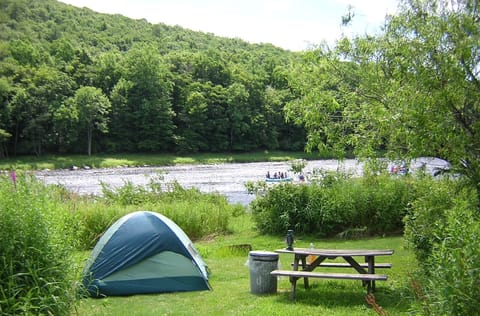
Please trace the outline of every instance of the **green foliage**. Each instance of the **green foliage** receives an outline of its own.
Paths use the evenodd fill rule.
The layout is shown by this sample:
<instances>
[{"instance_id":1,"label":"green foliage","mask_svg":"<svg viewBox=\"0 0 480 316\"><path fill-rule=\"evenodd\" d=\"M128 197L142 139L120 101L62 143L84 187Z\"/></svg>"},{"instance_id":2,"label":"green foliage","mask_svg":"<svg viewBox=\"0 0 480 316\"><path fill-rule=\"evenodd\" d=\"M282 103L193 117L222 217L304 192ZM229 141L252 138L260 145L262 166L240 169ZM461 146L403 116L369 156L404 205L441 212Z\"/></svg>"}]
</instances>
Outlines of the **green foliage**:
<instances>
[{"instance_id":1,"label":"green foliage","mask_svg":"<svg viewBox=\"0 0 480 316\"><path fill-rule=\"evenodd\" d=\"M100 203L91 203L85 202L78 205L76 224L77 230L76 235L78 236L77 249L87 250L93 248L103 233L117 220L128 213L128 209L113 206Z\"/></svg>"},{"instance_id":2,"label":"green foliage","mask_svg":"<svg viewBox=\"0 0 480 316\"><path fill-rule=\"evenodd\" d=\"M87 145L87 153L90 157L91 152L93 133L96 130L102 133L108 132L108 118L107 116L111 109L111 104L109 100L99 88L91 87L82 87L76 91L74 96L71 102L73 103L79 114L78 115L79 120L86 131Z\"/></svg>"},{"instance_id":3,"label":"green foliage","mask_svg":"<svg viewBox=\"0 0 480 316\"><path fill-rule=\"evenodd\" d=\"M304 129L285 122L283 116L283 105L292 98L286 79L289 66L298 57L294 53L269 45L251 45L237 39L229 39L161 24L152 25L144 20L133 20L117 15L108 15L73 7L54 0L0 1L2 35L0 39L0 130L5 130L2 150L9 154L79 153L81 148L88 147L87 152L241 152L267 149L302 150L305 142ZM92 97L80 99L79 91L89 91Z\"/></svg>"},{"instance_id":4,"label":"green foliage","mask_svg":"<svg viewBox=\"0 0 480 316\"><path fill-rule=\"evenodd\" d=\"M405 222L405 235L411 246L415 251L416 256L420 263L425 263L432 253L434 245L441 242L445 225L447 212L454 207L455 200L451 198L459 194L457 184L450 181L429 181L426 179L417 185L418 191L423 192L411 204L411 208L404 220Z\"/></svg>"},{"instance_id":5,"label":"green foliage","mask_svg":"<svg viewBox=\"0 0 480 316\"><path fill-rule=\"evenodd\" d=\"M306 205L308 195L306 186L298 186L287 184L280 184L267 191L266 195L262 197L258 197L251 204L252 213L259 229L263 233L285 233L287 229L297 228L295 226L305 224L294 222L295 217Z\"/></svg>"},{"instance_id":6,"label":"green foliage","mask_svg":"<svg viewBox=\"0 0 480 316\"><path fill-rule=\"evenodd\" d=\"M91 249L108 227L121 217L133 211L146 210L157 212L166 216L180 226L191 239L200 239L212 235L224 234L228 232L228 226L232 218L242 214L246 211L242 205L230 205L225 197L217 194L205 194L194 188L190 189L184 189L177 182L164 187L153 179L147 186L135 185L129 182L118 188L112 188L107 185L103 184L102 197L91 200L72 200L68 202L76 205L77 234L80 241L78 245L79 249Z\"/></svg>"},{"instance_id":7,"label":"green foliage","mask_svg":"<svg viewBox=\"0 0 480 316\"><path fill-rule=\"evenodd\" d=\"M299 174L302 173L303 170L307 164L307 161L302 159L296 159L298 160L294 160L290 161L290 170L295 173Z\"/></svg>"},{"instance_id":8,"label":"green foliage","mask_svg":"<svg viewBox=\"0 0 480 316\"><path fill-rule=\"evenodd\" d=\"M480 91L478 65L480 30L478 19L478 6L476 1L464 0L454 2L430 0L404 0L398 13L386 19L384 31L375 36L367 35L351 39L342 38L334 48L322 47L305 53L303 62L295 64L288 80L296 98L289 102L286 108L287 118L306 127L308 135L307 149L329 149L341 157L351 149L357 157L375 157L380 150L391 158L429 156L440 157L449 161L457 171L465 176L480 195L480 156L477 150L480 146Z\"/></svg>"},{"instance_id":9,"label":"green foliage","mask_svg":"<svg viewBox=\"0 0 480 316\"><path fill-rule=\"evenodd\" d=\"M74 267L70 253L73 246L73 219L56 198L56 190L48 189L27 175L19 174L15 185L8 176L0 175L0 239L4 242L0 243L0 261L2 268L0 272L0 311L3 315L32 314L44 314L69 315L71 308L75 301L75 296L72 284L72 272Z\"/></svg>"},{"instance_id":10,"label":"green foliage","mask_svg":"<svg viewBox=\"0 0 480 316\"><path fill-rule=\"evenodd\" d=\"M479 294L478 283L480 279L480 240L478 234L480 227L480 219L475 207L478 203L475 192L471 190L466 190L457 183L450 181L446 181L442 183L425 182L422 194L412 205L412 209L406 219L406 239L412 247L420 265L419 281L423 295L419 295L421 299L417 308L427 314L438 315L471 315L479 313L478 303L477 299Z\"/></svg>"},{"instance_id":11,"label":"green foliage","mask_svg":"<svg viewBox=\"0 0 480 316\"><path fill-rule=\"evenodd\" d=\"M428 298L430 309L434 315L474 315L480 313L480 307L478 303L478 298L480 294L480 256L480 220L478 216L469 205L457 205L448 213L447 221L442 242L435 245L430 261L429 270L430 279L425 283L429 293Z\"/></svg>"},{"instance_id":12,"label":"green foliage","mask_svg":"<svg viewBox=\"0 0 480 316\"><path fill-rule=\"evenodd\" d=\"M228 226L232 216L233 208L226 203L222 203L209 198L202 199L196 198L196 202L192 204L191 200L185 199L193 194L190 192L185 192L181 198L176 202L172 201L163 203L160 205L155 205L155 210L170 218L178 224L187 234L191 239L196 240L206 237L211 236L224 234L228 232ZM153 204L149 209L153 209Z\"/></svg>"},{"instance_id":13,"label":"green foliage","mask_svg":"<svg viewBox=\"0 0 480 316\"><path fill-rule=\"evenodd\" d=\"M173 120L174 115L170 98L173 86L168 65L163 61L154 45L136 44L128 51L123 61L122 76L119 82L122 88L122 99L119 105L114 102L114 113L113 118L117 123L112 131L114 138L126 137L129 142L136 144L136 149L140 151L164 151L171 147L174 128Z\"/></svg>"},{"instance_id":14,"label":"green foliage","mask_svg":"<svg viewBox=\"0 0 480 316\"><path fill-rule=\"evenodd\" d=\"M265 233L282 234L288 229L292 229L302 234L313 234L325 237L331 237L346 231L363 230L369 235L377 235L401 232L403 227L402 220L407 211L408 205L414 198L414 192L410 189L412 179L406 177L402 178L393 178L386 176L374 176L363 178L352 178L341 176L336 177L330 176L319 182L307 185L299 184L283 184L270 188L265 195L257 198L252 204L252 210L256 224L260 230Z\"/></svg>"}]
</instances>

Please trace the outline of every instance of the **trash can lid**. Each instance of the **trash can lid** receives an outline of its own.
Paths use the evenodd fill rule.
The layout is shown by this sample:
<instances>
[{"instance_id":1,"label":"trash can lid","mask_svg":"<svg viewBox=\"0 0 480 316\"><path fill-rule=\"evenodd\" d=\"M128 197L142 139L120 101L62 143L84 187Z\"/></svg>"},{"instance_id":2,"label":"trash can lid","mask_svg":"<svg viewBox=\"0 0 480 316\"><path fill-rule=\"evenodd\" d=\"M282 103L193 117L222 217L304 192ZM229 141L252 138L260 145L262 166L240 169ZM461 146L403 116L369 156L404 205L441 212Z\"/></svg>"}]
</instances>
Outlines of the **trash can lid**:
<instances>
[{"instance_id":1,"label":"trash can lid","mask_svg":"<svg viewBox=\"0 0 480 316\"><path fill-rule=\"evenodd\" d=\"M250 251L249 254L249 256L254 257L263 257L274 258L278 258L279 254L274 252L268 251Z\"/></svg>"}]
</instances>

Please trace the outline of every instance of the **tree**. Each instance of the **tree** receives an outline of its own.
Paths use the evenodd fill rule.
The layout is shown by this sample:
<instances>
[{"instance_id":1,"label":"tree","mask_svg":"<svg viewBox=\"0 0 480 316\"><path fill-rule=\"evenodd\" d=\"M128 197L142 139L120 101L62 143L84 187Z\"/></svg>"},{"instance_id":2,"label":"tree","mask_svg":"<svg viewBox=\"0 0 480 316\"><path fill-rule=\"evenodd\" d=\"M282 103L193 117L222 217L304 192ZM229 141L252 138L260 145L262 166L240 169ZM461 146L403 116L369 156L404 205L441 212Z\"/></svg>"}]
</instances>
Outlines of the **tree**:
<instances>
[{"instance_id":1,"label":"tree","mask_svg":"<svg viewBox=\"0 0 480 316\"><path fill-rule=\"evenodd\" d=\"M15 40L10 43L9 46L10 52L13 58L18 61L19 64L24 65L28 65L33 66L38 63L40 59L38 51L35 49L34 45L27 41Z\"/></svg>"},{"instance_id":2,"label":"tree","mask_svg":"<svg viewBox=\"0 0 480 316\"><path fill-rule=\"evenodd\" d=\"M102 88L103 92L109 95L121 77L121 72L120 65L122 62L122 55L118 51L114 50L112 51L106 52L97 57L94 64L95 68L95 78L94 80L95 86Z\"/></svg>"},{"instance_id":3,"label":"tree","mask_svg":"<svg viewBox=\"0 0 480 316\"><path fill-rule=\"evenodd\" d=\"M52 114L53 118L53 125L54 133L57 137L58 152L65 153L71 150L70 146L77 141L78 137L78 128L79 117L78 110L77 106L74 101L74 98L69 98L58 107L59 108L54 109Z\"/></svg>"},{"instance_id":4,"label":"tree","mask_svg":"<svg viewBox=\"0 0 480 316\"><path fill-rule=\"evenodd\" d=\"M37 155L43 154L45 146L51 146L55 144L57 138L53 129L53 113L64 101L72 92L72 88L73 84L71 79L63 73L51 67L44 65L37 68L27 68L33 75L26 75L22 83L21 87L16 89L16 92L9 105L11 109L11 119L14 126L13 130L15 154L17 153L17 148L25 150L32 151Z\"/></svg>"},{"instance_id":5,"label":"tree","mask_svg":"<svg viewBox=\"0 0 480 316\"><path fill-rule=\"evenodd\" d=\"M299 73L291 79L292 86L302 99L290 104L288 108L289 118L306 125L309 135L310 148L326 146L335 147L341 152L353 148L358 155L372 157L380 149L385 149L389 156L406 158L424 155L433 155L450 161L456 170L465 176L480 195L480 81L480 21L478 3L472 0L446 1L404 0L399 15L386 19L384 31L376 37L364 36L352 40L342 39L333 51L323 48L307 54L309 58L303 63L302 70L308 69L306 76ZM306 77L312 74L322 76L313 81Z\"/></svg>"},{"instance_id":6,"label":"tree","mask_svg":"<svg viewBox=\"0 0 480 316\"><path fill-rule=\"evenodd\" d=\"M119 119L130 125L125 126L132 132L130 138L137 146L136 150L147 151L158 151L170 149L173 143L174 128L173 121L174 113L172 110L171 98L173 86L170 72L166 65L161 58L154 46L143 44L136 46L129 51L124 61L123 74L122 89L114 89L116 93L122 90L123 98L119 98L125 101L126 110L122 113L116 113L120 116ZM117 108L117 104L113 105Z\"/></svg>"},{"instance_id":7,"label":"tree","mask_svg":"<svg viewBox=\"0 0 480 316\"><path fill-rule=\"evenodd\" d=\"M123 78L121 78L114 87L111 94L112 110L110 114L110 131L109 135L110 141L112 147L111 150L116 150L120 147L122 151L135 151L136 145L133 133L131 133L131 128L134 124L135 120L134 115L135 115L129 107L129 92L133 84Z\"/></svg>"},{"instance_id":8,"label":"tree","mask_svg":"<svg viewBox=\"0 0 480 316\"><path fill-rule=\"evenodd\" d=\"M8 156L8 152L6 146L7 142L8 142L12 135L7 130L10 125L10 109L8 105L8 102L11 97L12 93L12 88L9 82L4 78L0 78L0 158Z\"/></svg>"},{"instance_id":9,"label":"tree","mask_svg":"<svg viewBox=\"0 0 480 316\"><path fill-rule=\"evenodd\" d=\"M252 116L248 108L248 92L242 84L238 83L235 83L228 87L227 91L226 110L229 123L228 133L229 135L229 150L242 149L244 145L241 141L250 127L249 122Z\"/></svg>"},{"instance_id":10,"label":"tree","mask_svg":"<svg viewBox=\"0 0 480 316\"><path fill-rule=\"evenodd\" d=\"M204 94L202 84L198 83L199 84L192 85L184 103L183 109L184 110L178 113L179 123L179 131L177 139L177 147L180 152L195 152L208 150L208 145L205 140L208 135L208 115L208 107L207 100Z\"/></svg>"},{"instance_id":11,"label":"tree","mask_svg":"<svg viewBox=\"0 0 480 316\"><path fill-rule=\"evenodd\" d=\"M78 110L79 116L79 120L84 126L87 136L87 152L90 157L91 153L92 143L92 138L94 130L97 130L103 133L108 133L108 113L110 112L111 106L109 99L104 95L100 89L93 87L83 87L77 90L73 98L73 101Z\"/></svg>"},{"instance_id":12,"label":"tree","mask_svg":"<svg viewBox=\"0 0 480 316\"><path fill-rule=\"evenodd\" d=\"M303 124L308 132L306 148L308 152L316 149L320 152L332 152L341 159L352 146L357 149L356 155L373 152L366 149L371 147L360 143L361 139L356 136L372 129L363 129L363 125L358 124L352 133L352 124L358 123L357 116L363 111L358 108L361 104L355 95L360 72L354 64L340 61L335 53L324 47L320 47L315 51L311 51L304 54L302 63L295 67L289 77L289 84L294 95L291 101L286 105L286 114L287 120L299 125ZM374 151L378 149L378 145L372 140ZM364 124L370 124L371 120L366 120Z\"/></svg>"}]
</instances>

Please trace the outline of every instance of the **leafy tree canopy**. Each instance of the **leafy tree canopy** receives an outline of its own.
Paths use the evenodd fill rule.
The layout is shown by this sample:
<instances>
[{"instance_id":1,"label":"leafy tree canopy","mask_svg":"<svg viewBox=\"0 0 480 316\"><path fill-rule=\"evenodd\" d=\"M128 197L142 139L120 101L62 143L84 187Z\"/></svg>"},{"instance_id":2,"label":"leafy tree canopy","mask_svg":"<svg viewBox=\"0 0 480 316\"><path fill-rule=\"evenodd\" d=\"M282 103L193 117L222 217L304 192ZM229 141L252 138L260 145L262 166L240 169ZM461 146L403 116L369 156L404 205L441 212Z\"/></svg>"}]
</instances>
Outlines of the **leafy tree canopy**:
<instances>
[{"instance_id":1,"label":"leafy tree canopy","mask_svg":"<svg viewBox=\"0 0 480 316\"><path fill-rule=\"evenodd\" d=\"M363 36L352 39L345 38L339 41L334 49L322 47L305 55L304 62L291 74L290 83L299 97L288 105L287 112L290 119L305 125L308 131L309 149L331 147L340 155L351 148L360 157L374 157L382 148L391 157L413 158L424 155L441 157L451 162L456 170L467 176L473 186L480 192L480 19L478 2L473 0L447 1L406 0L401 2L399 15L388 17L382 34L375 36Z\"/></svg>"},{"instance_id":2,"label":"leafy tree canopy","mask_svg":"<svg viewBox=\"0 0 480 316\"><path fill-rule=\"evenodd\" d=\"M88 142L89 152L119 152L132 151L153 152L240 151L274 149L298 149L298 144L304 144L304 129L283 120L283 107L289 96L289 88L283 75L299 55L268 44L252 45L238 39L223 38L174 26L148 23L144 20L133 20L122 16L96 13L86 8L81 9L52 0L0 0L0 127L9 137L3 137L3 151L12 154L76 153ZM84 133L89 102L79 102L78 91L84 92L86 87L99 90L109 100L110 110L95 112L95 123ZM271 107L269 97L282 95L279 106ZM104 130L110 133L92 133Z\"/></svg>"}]
</instances>

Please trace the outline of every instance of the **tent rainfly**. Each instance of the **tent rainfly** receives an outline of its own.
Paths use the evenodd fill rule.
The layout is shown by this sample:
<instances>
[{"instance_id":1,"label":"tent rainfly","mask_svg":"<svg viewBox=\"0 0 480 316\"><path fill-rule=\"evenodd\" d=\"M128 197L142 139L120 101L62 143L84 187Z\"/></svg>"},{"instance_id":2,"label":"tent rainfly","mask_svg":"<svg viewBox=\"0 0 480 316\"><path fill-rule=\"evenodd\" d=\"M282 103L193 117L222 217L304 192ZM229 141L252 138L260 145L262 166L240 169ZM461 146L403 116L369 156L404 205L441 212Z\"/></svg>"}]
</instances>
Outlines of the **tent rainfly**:
<instances>
[{"instance_id":1,"label":"tent rainfly","mask_svg":"<svg viewBox=\"0 0 480 316\"><path fill-rule=\"evenodd\" d=\"M97 297L170 292L206 290L211 290L208 280L208 268L191 241L181 228L168 218L158 213L147 211L138 211L124 216L114 223L102 236L94 248L83 271L83 284L91 297Z\"/></svg>"}]
</instances>

